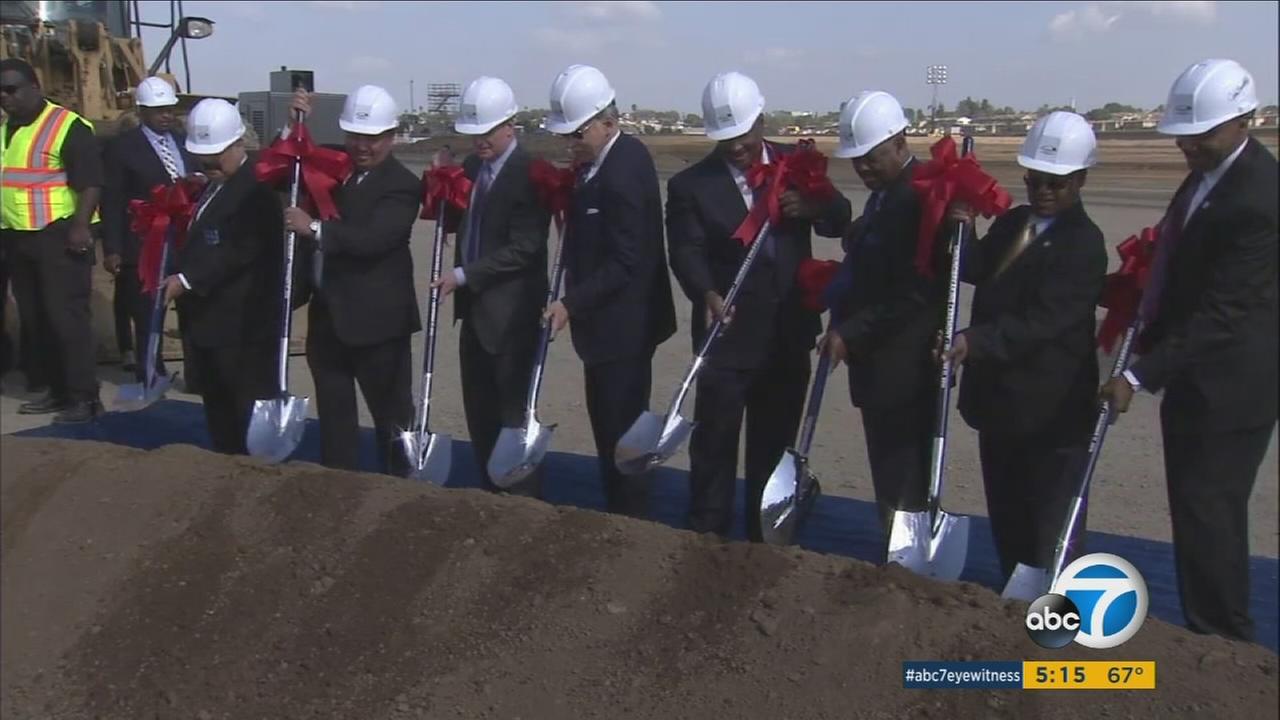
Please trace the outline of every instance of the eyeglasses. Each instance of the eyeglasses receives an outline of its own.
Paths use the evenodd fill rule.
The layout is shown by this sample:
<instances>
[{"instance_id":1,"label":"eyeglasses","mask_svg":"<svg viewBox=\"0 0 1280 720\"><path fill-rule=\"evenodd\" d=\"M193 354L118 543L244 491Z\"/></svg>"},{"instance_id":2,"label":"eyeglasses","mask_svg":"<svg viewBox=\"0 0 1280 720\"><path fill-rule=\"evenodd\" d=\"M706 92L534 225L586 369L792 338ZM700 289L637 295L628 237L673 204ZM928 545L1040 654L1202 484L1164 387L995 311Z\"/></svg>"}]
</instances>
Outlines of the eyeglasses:
<instances>
[{"instance_id":1,"label":"eyeglasses","mask_svg":"<svg viewBox=\"0 0 1280 720\"><path fill-rule=\"evenodd\" d=\"M580 141L584 138L585 133L590 127L594 123L595 119L593 118L585 123L585 124L576 130L569 134L569 136Z\"/></svg>"},{"instance_id":2,"label":"eyeglasses","mask_svg":"<svg viewBox=\"0 0 1280 720\"><path fill-rule=\"evenodd\" d=\"M1028 187L1034 190L1043 187L1055 192L1059 192L1070 186L1070 180L1068 176L1057 176L1035 175L1024 175L1024 181Z\"/></svg>"}]
</instances>

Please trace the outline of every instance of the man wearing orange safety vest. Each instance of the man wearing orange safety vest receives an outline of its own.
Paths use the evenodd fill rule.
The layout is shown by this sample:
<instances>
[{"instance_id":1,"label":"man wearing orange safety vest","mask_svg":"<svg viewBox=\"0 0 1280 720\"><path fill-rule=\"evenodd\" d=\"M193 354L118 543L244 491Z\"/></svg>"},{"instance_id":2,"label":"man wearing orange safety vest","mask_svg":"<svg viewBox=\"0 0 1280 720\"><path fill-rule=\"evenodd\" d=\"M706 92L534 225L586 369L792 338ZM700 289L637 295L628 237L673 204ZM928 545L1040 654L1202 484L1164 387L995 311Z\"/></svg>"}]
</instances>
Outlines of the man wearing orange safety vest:
<instances>
[{"instance_id":1,"label":"man wearing orange safety vest","mask_svg":"<svg viewBox=\"0 0 1280 720\"><path fill-rule=\"evenodd\" d=\"M6 119L0 126L0 244L13 285L21 322L33 344L29 372L39 372L50 390L44 398L20 405L19 414L53 414L56 423L88 422L100 411L90 316L91 271L95 261L90 225L99 221L96 211L103 182L102 161L91 124L73 112L46 100L32 66L13 58L0 61L0 103Z\"/></svg>"}]
</instances>

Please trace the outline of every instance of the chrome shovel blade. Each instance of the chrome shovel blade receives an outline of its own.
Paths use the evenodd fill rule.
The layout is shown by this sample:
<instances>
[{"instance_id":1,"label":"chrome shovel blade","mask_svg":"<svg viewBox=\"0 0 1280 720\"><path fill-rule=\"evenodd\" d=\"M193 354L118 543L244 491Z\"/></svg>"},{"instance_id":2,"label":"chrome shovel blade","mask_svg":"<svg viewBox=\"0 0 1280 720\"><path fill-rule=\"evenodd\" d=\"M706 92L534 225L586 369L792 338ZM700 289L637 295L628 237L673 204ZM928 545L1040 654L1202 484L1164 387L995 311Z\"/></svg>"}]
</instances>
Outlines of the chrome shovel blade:
<instances>
[{"instance_id":1,"label":"chrome shovel blade","mask_svg":"<svg viewBox=\"0 0 1280 720\"><path fill-rule=\"evenodd\" d=\"M967 552L970 518L966 516L953 515L939 509L936 533L928 511L912 512L896 511L893 516L889 542L887 562L899 564L920 575L945 580L957 580L964 569Z\"/></svg>"},{"instance_id":2,"label":"chrome shovel blade","mask_svg":"<svg viewBox=\"0 0 1280 720\"><path fill-rule=\"evenodd\" d=\"M796 512L798 484L797 480L804 472L803 461L793 450L788 449L779 460L764 488L761 501L760 518L762 538L767 544L784 545L791 543Z\"/></svg>"},{"instance_id":3,"label":"chrome shovel blade","mask_svg":"<svg viewBox=\"0 0 1280 720\"><path fill-rule=\"evenodd\" d=\"M498 487L504 489L512 487L532 474L542 461L548 449L555 425L544 426L531 417L525 427L513 428L505 428L501 430L486 467L490 481Z\"/></svg>"},{"instance_id":4,"label":"chrome shovel blade","mask_svg":"<svg viewBox=\"0 0 1280 720\"><path fill-rule=\"evenodd\" d=\"M1018 563L1000 595L1005 599L1013 599L1031 602L1049 592L1048 584L1049 580L1047 570Z\"/></svg>"},{"instance_id":5,"label":"chrome shovel blade","mask_svg":"<svg viewBox=\"0 0 1280 720\"><path fill-rule=\"evenodd\" d=\"M247 448L250 455L270 463L282 462L295 451L303 436L309 399L286 394L280 398L255 400L246 439Z\"/></svg>"},{"instance_id":6,"label":"chrome shovel blade","mask_svg":"<svg viewBox=\"0 0 1280 720\"><path fill-rule=\"evenodd\" d=\"M414 431L401 431L400 441L409 469L409 478L417 481L428 482L442 487L447 483L451 467L451 437L446 434Z\"/></svg>"},{"instance_id":7,"label":"chrome shovel blade","mask_svg":"<svg viewBox=\"0 0 1280 720\"><path fill-rule=\"evenodd\" d=\"M145 383L135 383L119 386L113 405L115 410L121 412L132 412L141 410L163 398L172 385L173 377L167 374L158 374L153 379L152 383L149 388Z\"/></svg>"},{"instance_id":8,"label":"chrome shovel blade","mask_svg":"<svg viewBox=\"0 0 1280 720\"><path fill-rule=\"evenodd\" d=\"M666 418L647 411L640 415L618 442L615 451L615 465L623 474L631 476L638 475L663 463L678 452L691 434L694 424L680 416L676 416L668 430Z\"/></svg>"}]
</instances>

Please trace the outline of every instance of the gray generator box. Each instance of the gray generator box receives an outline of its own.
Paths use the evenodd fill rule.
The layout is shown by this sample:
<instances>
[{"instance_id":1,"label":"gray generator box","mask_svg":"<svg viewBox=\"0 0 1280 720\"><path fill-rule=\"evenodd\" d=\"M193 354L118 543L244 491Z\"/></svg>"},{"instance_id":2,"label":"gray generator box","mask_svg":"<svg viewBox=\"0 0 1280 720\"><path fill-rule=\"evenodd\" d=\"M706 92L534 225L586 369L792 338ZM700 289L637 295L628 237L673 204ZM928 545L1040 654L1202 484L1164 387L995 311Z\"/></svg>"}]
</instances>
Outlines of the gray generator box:
<instances>
[{"instance_id":1,"label":"gray generator box","mask_svg":"<svg viewBox=\"0 0 1280 720\"><path fill-rule=\"evenodd\" d=\"M247 127L251 127L258 136L263 147L274 141L288 122L290 104L292 100L292 94L287 83L285 92L267 92L263 91L243 92L239 94L238 109ZM338 127L338 120L344 106L346 94L313 93L311 97L312 112L308 117L306 123L314 143L343 145L345 133Z\"/></svg>"}]
</instances>

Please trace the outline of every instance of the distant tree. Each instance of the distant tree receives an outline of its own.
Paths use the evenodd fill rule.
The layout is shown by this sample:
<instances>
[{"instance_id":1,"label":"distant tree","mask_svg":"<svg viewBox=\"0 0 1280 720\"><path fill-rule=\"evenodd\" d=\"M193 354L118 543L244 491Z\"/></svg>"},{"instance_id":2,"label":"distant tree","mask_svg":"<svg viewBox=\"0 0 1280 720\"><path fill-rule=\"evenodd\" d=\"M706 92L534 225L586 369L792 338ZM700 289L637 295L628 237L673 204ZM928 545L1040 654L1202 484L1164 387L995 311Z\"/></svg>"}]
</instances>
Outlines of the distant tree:
<instances>
[{"instance_id":1,"label":"distant tree","mask_svg":"<svg viewBox=\"0 0 1280 720\"><path fill-rule=\"evenodd\" d=\"M684 123L685 125L691 127L703 127L703 120L701 116L693 113L685 114Z\"/></svg>"},{"instance_id":2,"label":"distant tree","mask_svg":"<svg viewBox=\"0 0 1280 720\"><path fill-rule=\"evenodd\" d=\"M1277 113L1280 109L1277 105L1273 104L1272 105L1268 105L1261 108L1258 113L1260 115L1272 115Z\"/></svg>"},{"instance_id":3,"label":"distant tree","mask_svg":"<svg viewBox=\"0 0 1280 720\"><path fill-rule=\"evenodd\" d=\"M637 112L637 105L633 103L630 107L631 111L633 114Z\"/></svg>"}]
</instances>

